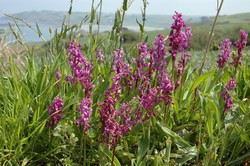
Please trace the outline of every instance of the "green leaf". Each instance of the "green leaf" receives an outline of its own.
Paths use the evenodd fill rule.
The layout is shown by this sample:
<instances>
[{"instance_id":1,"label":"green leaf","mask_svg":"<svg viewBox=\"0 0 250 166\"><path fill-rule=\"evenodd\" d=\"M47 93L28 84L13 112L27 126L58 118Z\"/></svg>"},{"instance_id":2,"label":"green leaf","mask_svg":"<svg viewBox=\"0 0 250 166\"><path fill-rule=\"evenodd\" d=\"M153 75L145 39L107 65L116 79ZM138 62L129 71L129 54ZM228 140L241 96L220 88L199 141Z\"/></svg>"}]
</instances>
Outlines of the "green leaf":
<instances>
[{"instance_id":1,"label":"green leaf","mask_svg":"<svg viewBox=\"0 0 250 166\"><path fill-rule=\"evenodd\" d=\"M213 112L215 115L218 128L218 131L220 134L221 130L220 132L221 122L220 111L217 106L213 99L209 99L209 104L213 111Z\"/></svg>"},{"instance_id":2,"label":"green leaf","mask_svg":"<svg viewBox=\"0 0 250 166\"><path fill-rule=\"evenodd\" d=\"M139 165L139 164L149 149L150 145L150 129L149 127L147 133L144 133L140 139L139 142L138 150L137 161L137 165Z\"/></svg>"},{"instance_id":3,"label":"green leaf","mask_svg":"<svg viewBox=\"0 0 250 166\"><path fill-rule=\"evenodd\" d=\"M95 19L95 16L96 12L93 6L92 7L91 12L90 23L93 23Z\"/></svg>"},{"instance_id":4,"label":"green leaf","mask_svg":"<svg viewBox=\"0 0 250 166\"><path fill-rule=\"evenodd\" d=\"M180 159L177 159L176 162L182 165L186 163L187 161L191 160L195 157L197 156L195 155L189 154L191 155L188 155Z\"/></svg>"},{"instance_id":5,"label":"green leaf","mask_svg":"<svg viewBox=\"0 0 250 166\"><path fill-rule=\"evenodd\" d=\"M137 19L136 20L136 21L140 28L140 32L143 33L144 32L144 28L142 24L141 25Z\"/></svg>"},{"instance_id":6,"label":"green leaf","mask_svg":"<svg viewBox=\"0 0 250 166\"><path fill-rule=\"evenodd\" d=\"M169 136L173 138L175 142L176 140L178 143L182 143L184 146L188 147L192 146L191 145L176 133L173 131L165 127L159 122L157 122L156 125L157 129L159 133L160 134L164 136Z\"/></svg>"},{"instance_id":7,"label":"green leaf","mask_svg":"<svg viewBox=\"0 0 250 166\"><path fill-rule=\"evenodd\" d=\"M248 82L249 80L249 76L248 78L249 74L249 66L248 65L244 65L243 76L245 82ZM246 64L250 64L247 62L249 62L248 58L246 61Z\"/></svg>"},{"instance_id":8,"label":"green leaf","mask_svg":"<svg viewBox=\"0 0 250 166\"><path fill-rule=\"evenodd\" d=\"M102 163L104 163L105 166L107 164L107 160L105 164L105 156L106 157L108 157L110 162L112 161L112 153L109 148L105 145L104 144L100 144L99 147L99 155L101 156L98 156L102 159L100 159L101 161L102 162L99 164L103 165L101 164ZM121 166L120 162L119 161L116 157L115 155L114 157L114 165L117 166Z\"/></svg>"},{"instance_id":9,"label":"green leaf","mask_svg":"<svg viewBox=\"0 0 250 166\"><path fill-rule=\"evenodd\" d=\"M123 3L123 10L126 11L127 11L127 0L124 0Z\"/></svg>"},{"instance_id":10,"label":"green leaf","mask_svg":"<svg viewBox=\"0 0 250 166\"><path fill-rule=\"evenodd\" d=\"M248 159L250 155L250 152L249 152L245 154L236 158L236 159L228 163L227 165L232 165L233 166L238 165L242 165L245 160L246 162L247 157Z\"/></svg>"},{"instance_id":11,"label":"green leaf","mask_svg":"<svg viewBox=\"0 0 250 166\"><path fill-rule=\"evenodd\" d=\"M38 23L36 23L37 32L39 37L43 36L42 35L42 33L39 27Z\"/></svg>"},{"instance_id":12,"label":"green leaf","mask_svg":"<svg viewBox=\"0 0 250 166\"><path fill-rule=\"evenodd\" d=\"M72 12L72 8L73 0L71 0L70 5L70 7L68 13L70 16Z\"/></svg>"},{"instance_id":13,"label":"green leaf","mask_svg":"<svg viewBox=\"0 0 250 166\"><path fill-rule=\"evenodd\" d=\"M199 77L195 79L192 85L192 86L189 91L187 97L191 95L191 93L193 93L196 88L203 82L208 78L214 75L216 73L214 72L207 72L209 73L205 73L203 74Z\"/></svg>"},{"instance_id":14,"label":"green leaf","mask_svg":"<svg viewBox=\"0 0 250 166\"><path fill-rule=\"evenodd\" d=\"M207 72L209 73L205 73L203 74L195 80L194 81L193 85L192 86L191 91L192 91L197 87L208 78L214 75L216 73L214 72Z\"/></svg>"},{"instance_id":15,"label":"green leaf","mask_svg":"<svg viewBox=\"0 0 250 166\"><path fill-rule=\"evenodd\" d=\"M213 129L214 125L214 117L213 119L214 115L213 117L215 110L213 110L217 108L213 106L215 105L213 104L212 104L210 100L207 100L206 109L206 115L205 113L206 119L206 125L209 137L212 139L213 139L213 135L214 127Z\"/></svg>"},{"instance_id":16,"label":"green leaf","mask_svg":"<svg viewBox=\"0 0 250 166\"><path fill-rule=\"evenodd\" d=\"M245 129L240 126L237 124L235 125L235 129L238 134L241 138L242 140L249 144L250 144L250 141L249 136L245 130Z\"/></svg>"},{"instance_id":17,"label":"green leaf","mask_svg":"<svg viewBox=\"0 0 250 166\"><path fill-rule=\"evenodd\" d=\"M221 78L222 73L220 69L215 75L213 80L208 83L209 86L206 88L206 93L210 92L216 85L217 83L218 85L218 82Z\"/></svg>"}]
</instances>

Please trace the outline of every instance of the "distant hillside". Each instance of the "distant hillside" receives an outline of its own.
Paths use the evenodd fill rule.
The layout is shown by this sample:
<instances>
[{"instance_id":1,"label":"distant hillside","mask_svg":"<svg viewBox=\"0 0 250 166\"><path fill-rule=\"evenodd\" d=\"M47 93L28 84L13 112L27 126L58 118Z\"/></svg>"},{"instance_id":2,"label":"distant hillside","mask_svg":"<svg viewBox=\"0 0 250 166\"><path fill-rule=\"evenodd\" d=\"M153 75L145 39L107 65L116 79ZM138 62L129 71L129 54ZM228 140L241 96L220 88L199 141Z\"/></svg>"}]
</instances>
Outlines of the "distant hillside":
<instances>
[{"instance_id":1,"label":"distant hillside","mask_svg":"<svg viewBox=\"0 0 250 166\"><path fill-rule=\"evenodd\" d=\"M230 23L238 23L236 24L241 23L250 23L250 13L243 13L239 14L229 15L224 15L220 16L219 21L220 22L224 22L228 21Z\"/></svg>"},{"instance_id":2,"label":"distant hillside","mask_svg":"<svg viewBox=\"0 0 250 166\"><path fill-rule=\"evenodd\" d=\"M214 39L215 42L220 43L224 37L227 37L234 41L238 40L239 30L244 29L250 34L250 13L242 13L240 14L228 15L224 15L220 16L217 22L214 33L215 34ZM49 26L53 29L60 28L65 14L68 14L65 12L43 11L32 11L30 12L25 12L13 14L15 16L24 20L33 26L37 22L41 31L46 40L50 40ZM194 48L198 49L202 49L207 42L208 35L215 17L208 16L184 16L185 21L187 25L191 26L193 35L192 40ZM172 16L168 15L147 15L146 20L145 30L148 36L149 40L153 40L155 36L159 33L167 33L166 29L169 29L173 21ZM139 26L137 25L136 18L140 23L142 19L140 14L136 14L132 15L126 15L123 26L131 30L139 32ZM101 20L101 32L107 31L111 30L114 23L114 19L115 15L110 13L103 13ZM20 26L27 41L40 41L36 34L26 26ZM73 12L70 19L70 24L78 24L89 14L82 12ZM0 17L0 33L2 29L9 30L8 22L10 18L4 16ZM85 32L88 30L88 19L82 27L82 31ZM93 32L97 29L96 23L94 23Z\"/></svg>"},{"instance_id":3,"label":"distant hillside","mask_svg":"<svg viewBox=\"0 0 250 166\"><path fill-rule=\"evenodd\" d=\"M58 27L61 25L63 19L66 12L52 11L30 11L28 12L24 12L13 14L13 15L26 21L31 24L35 24L35 23ZM147 15L146 19L146 26L148 27L165 28L169 28L172 23L172 15ZM250 13L240 13L242 14L227 15L223 15L219 17L218 24L228 24L226 23L235 24L243 24L250 23ZM215 17L201 16L183 16L187 23L194 23L211 24L214 18ZM141 14L127 14L124 21L124 26L137 26L136 19L141 22ZM79 24L88 13L84 12L73 12L70 20L71 24ZM107 25L112 26L114 21L114 17L115 17L113 13L103 13L101 21L102 25ZM0 26L7 23L10 19L8 17L0 16L1 21ZM83 24L88 24L88 20L87 22Z\"/></svg>"},{"instance_id":4,"label":"distant hillside","mask_svg":"<svg viewBox=\"0 0 250 166\"><path fill-rule=\"evenodd\" d=\"M239 13L241 14L225 15L220 15L218 19L217 24L232 24L230 25L236 24L234 25L239 24L237 25L242 24L250 24L250 13ZM199 23L204 24L212 24L214 20L214 17L210 17L204 16L202 17L201 18L201 22Z\"/></svg>"},{"instance_id":5,"label":"distant hillside","mask_svg":"<svg viewBox=\"0 0 250 166\"><path fill-rule=\"evenodd\" d=\"M56 27L60 26L66 12L44 11L31 11L29 12L25 12L13 14L13 15L26 21L31 24L35 24L35 23L48 25ZM172 16L168 15L147 15L146 26L148 27L165 28L169 28L172 22ZM136 18L140 23L141 21L141 15L139 14L135 14L133 15L126 15L124 22L124 26L138 26L136 22ZM70 20L71 24L79 24L88 13L80 12L73 12ZM103 12L101 21L102 25L113 25L114 19L114 14L108 13L104 13ZM185 16L184 19L190 22L200 22L201 18L200 16ZM7 22L10 19L6 17L2 17L1 20L3 20L2 24ZM88 24L88 20L87 22L84 24Z\"/></svg>"}]
</instances>

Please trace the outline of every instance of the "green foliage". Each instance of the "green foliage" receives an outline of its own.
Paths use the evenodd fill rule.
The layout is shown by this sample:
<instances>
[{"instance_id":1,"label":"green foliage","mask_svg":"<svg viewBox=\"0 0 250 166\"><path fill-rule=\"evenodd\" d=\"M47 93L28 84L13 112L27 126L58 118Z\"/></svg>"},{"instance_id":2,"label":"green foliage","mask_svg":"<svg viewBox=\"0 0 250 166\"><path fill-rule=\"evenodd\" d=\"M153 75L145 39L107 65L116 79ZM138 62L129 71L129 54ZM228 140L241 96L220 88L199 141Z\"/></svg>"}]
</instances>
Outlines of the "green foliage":
<instances>
[{"instance_id":1,"label":"green foliage","mask_svg":"<svg viewBox=\"0 0 250 166\"><path fill-rule=\"evenodd\" d=\"M138 56L137 42L149 40L148 45L152 45L152 40L157 34L150 34L144 31L145 20L137 22L141 29L141 34L130 32L123 32L123 23L125 13L133 1L124 0L121 8L116 14L113 30L109 34L91 33L83 38L79 34L80 25L69 26L71 10L64 19L60 31L56 30L50 41L40 45L40 49L29 43L25 43L20 36L21 32L17 33L13 31L19 43L18 47L22 46L22 59L23 67L16 59L17 55L13 53L9 58L7 67L1 61L0 84L0 165L117 165L136 165L141 166L150 165L242 165L249 162L250 136L250 70L248 64L247 54L237 70L231 65L232 58L223 69L217 69L216 57L219 53L212 48L206 64L201 73L200 71L203 53L196 51L204 48L208 41L210 27L206 25L193 28L193 40L197 42L190 51L193 55L187 64L181 81L182 85L171 94L174 103L167 106L162 102L154 106L155 113L151 119L146 116L144 121L136 125L120 139L116 147L110 147L102 143L102 128L99 115L100 103L104 101L106 92L111 86L113 82L112 78L114 74L112 70L113 60L112 54L116 49L129 43L126 50L126 60L131 66L134 74L138 69L131 59ZM95 86L92 97L92 104L91 127L85 135L78 127L75 120L79 116L77 110L84 93L80 84L72 86L65 80L67 75L73 75L68 63L67 50L69 43L73 38L83 44L83 54L94 66L92 73L92 82ZM49 118L48 107L56 96L62 97L64 106L62 112L62 119L52 130L47 125ZM125 86L118 99L117 110L122 103L131 102L131 109L137 110L141 103L133 98L140 96L138 87L141 83L139 79L138 86ZM235 78L237 85L235 89L235 94L231 94L234 105L231 110L225 112L224 103L221 93L231 76ZM236 41L239 34L238 28L231 27L226 30L236 30L229 33L218 26L215 31L215 46L222 39L228 36L232 41ZM101 13L102 0L97 6L93 3L91 12L85 19L90 21L90 31L96 19L101 20L98 11ZM98 62L94 51L100 47L104 54L104 62ZM55 78L57 69L61 70L60 89L56 84ZM167 69L171 74L171 56L167 53ZM151 78L151 84L157 84L157 74ZM34 29L42 39L38 23ZM173 79L178 71L173 71ZM147 2L143 1L145 10ZM15 22L17 18L11 17ZM166 35L168 31L161 32ZM11 51L13 46L8 46Z\"/></svg>"}]
</instances>

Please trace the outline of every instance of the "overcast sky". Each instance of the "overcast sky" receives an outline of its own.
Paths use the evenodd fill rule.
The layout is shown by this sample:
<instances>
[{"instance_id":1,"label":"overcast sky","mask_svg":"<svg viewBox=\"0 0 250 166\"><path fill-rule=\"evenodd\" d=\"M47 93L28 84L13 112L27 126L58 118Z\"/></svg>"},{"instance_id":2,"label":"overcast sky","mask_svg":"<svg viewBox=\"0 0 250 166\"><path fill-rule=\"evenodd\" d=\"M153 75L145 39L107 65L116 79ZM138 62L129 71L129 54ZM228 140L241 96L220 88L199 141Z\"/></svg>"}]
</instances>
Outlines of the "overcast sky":
<instances>
[{"instance_id":1,"label":"overcast sky","mask_svg":"<svg viewBox=\"0 0 250 166\"><path fill-rule=\"evenodd\" d=\"M149 6L148 4L147 13L150 14L172 14L177 11L185 15L215 15L216 9L217 0L148 0ZM69 8L70 0L0 0L0 13L15 13L24 11L28 11L37 10L37 11L44 10L67 11ZM224 0L224 5L222 9L221 14L233 14L237 13L250 12L250 0ZM122 5L122 0L103 0L103 12L113 13ZM73 0L73 11L89 12L92 0ZM142 0L134 0L133 4L128 11L128 13L132 14L136 13L140 13L140 7L142 7ZM99 0L94 1L99 2Z\"/></svg>"}]
</instances>

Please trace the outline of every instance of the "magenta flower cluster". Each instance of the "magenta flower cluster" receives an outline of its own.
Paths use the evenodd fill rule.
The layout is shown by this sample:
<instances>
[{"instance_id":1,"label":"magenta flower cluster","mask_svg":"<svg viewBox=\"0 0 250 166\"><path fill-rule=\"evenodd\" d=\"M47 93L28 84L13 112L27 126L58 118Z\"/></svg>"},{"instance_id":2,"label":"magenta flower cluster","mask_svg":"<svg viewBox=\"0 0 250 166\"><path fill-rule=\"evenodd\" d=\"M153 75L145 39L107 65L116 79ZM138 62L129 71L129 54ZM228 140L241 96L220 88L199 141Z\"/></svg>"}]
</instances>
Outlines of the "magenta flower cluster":
<instances>
[{"instance_id":1,"label":"magenta flower cluster","mask_svg":"<svg viewBox=\"0 0 250 166\"><path fill-rule=\"evenodd\" d=\"M181 84L181 78L183 75L184 70L186 63L186 59L189 59L191 56L192 55L187 52L187 48L191 45L190 38L192 36L190 27L186 25L182 17L182 14L175 12L175 15L173 16L174 22L171 27L171 30L169 35L169 39L170 43L169 45L171 48L169 51L172 57L172 60L173 66L172 70L174 70L176 58L177 58L177 54L180 53L182 54L178 64L178 68L177 79L175 85L175 89L179 87Z\"/></svg>"},{"instance_id":2,"label":"magenta flower cluster","mask_svg":"<svg viewBox=\"0 0 250 166\"><path fill-rule=\"evenodd\" d=\"M166 50L165 46L166 40L165 40L163 35L162 34L158 34L158 35L155 39L154 44L154 48L152 54L153 54L152 58L153 56L153 61L155 65L155 69L161 73L158 74L162 74L162 72L164 69L166 65Z\"/></svg>"},{"instance_id":3,"label":"magenta flower cluster","mask_svg":"<svg viewBox=\"0 0 250 166\"><path fill-rule=\"evenodd\" d=\"M158 78L158 84L156 87L152 87L151 88L149 79L148 79L141 85L139 89L140 94L139 101L140 99L139 113L143 111L144 109L146 112L147 118L149 118L155 115L155 113L154 106L162 101L167 105L173 103L172 100L171 94L174 89L171 78L167 76L167 72L166 71L159 77ZM145 120L143 119L139 120L141 121Z\"/></svg>"},{"instance_id":4,"label":"magenta flower cluster","mask_svg":"<svg viewBox=\"0 0 250 166\"><path fill-rule=\"evenodd\" d=\"M175 61L178 53L182 51L183 55L190 56L190 54L186 54L186 51L188 47L189 47L191 43L190 43L189 39L192 35L191 32L191 28L187 26L186 25L182 17L182 14L175 12L175 15L173 16L174 22L171 27L171 30L169 35L169 39L170 43L169 46L171 47L170 51L169 51L172 57L172 60Z\"/></svg>"},{"instance_id":5,"label":"magenta flower cluster","mask_svg":"<svg viewBox=\"0 0 250 166\"><path fill-rule=\"evenodd\" d=\"M174 90L174 86L172 84L172 79L167 75L167 71L165 71L160 78L159 83L159 87L158 85L157 89L160 95L159 94L159 98L164 99L162 100L166 103L164 104L173 104L172 99L172 97L170 96L173 90Z\"/></svg>"},{"instance_id":6,"label":"magenta flower cluster","mask_svg":"<svg viewBox=\"0 0 250 166\"><path fill-rule=\"evenodd\" d=\"M52 128L61 120L62 116L63 100L60 98L59 97L55 97L53 102L52 105L49 105L48 108L50 116L50 121L47 125Z\"/></svg>"},{"instance_id":7,"label":"magenta flower cluster","mask_svg":"<svg viewBox=\"0 0 250 166\"><path fill-rule=\"evenodd\" d=\"M133 80L131 78L132 69L129 64L128 64L123 61L124 55L122 49L118 49L118 50L114 52L114 64L112 68L116 75L117 76L112 78L112 79L116 85L119 85L120 83L120 90L122 87L122 83L124 86L128 86L129 89L133 88L132 87L132 82ZM123 81L123 83L120 82Z\"/></svg>"},{"instance_id":8,"label":"magenta flower cluster","mask_svg":"<svg viewBox=\"0 0 250 166\"><path fill-rule=\"evenodd\" d=\"M139 112L138 110L137 117L138 121L143 121L151 117L155 114L154 108L156 104L159 104L162 100L166 104L172 103L171 94L174 88L171 78L167 76L166 63L166 50L165 45L166 41L163 35L159 34L155 39L153 48L147 48L147 45L144 43L139 43L138 48L139 54L137 58L137 69L138 73L135 75L139 76L140 83L138 100L140 101ZM151 86L151 81L156 75L157 84ZM142 112L145 110L146 116L143 117Z\"/></svg>"},{"instance_id":9,"label":"magenta flower cluster","mask_svg":"<svg viewBox=\"0 0 250 166\"><path fill-rule=\"evenodd\" d=\"M78 111L82 114L81 115L80 119L77 119L76 122L78 125L78 127L82 127L83 131L83 132L87 132L90 127L89 123L91 114L92 114L92 107L91 109L92 100L89 98L83 98L81 102L78 107Z\"/></svg>"},{"instance_id":10,"label":"magenta flower cluster","mask_svg":"<svg viewBox=\"0 0 250 166\"><path fill-rule=\"evenodd\" d=\"M146 59L148 55L148 48L146 43L144 42L142 42L138 44L138 51L139 53L137 57L132 59L134 63L135 66L137 66L137 71L135 77L134 75L135 80L136 88L137 86L139 81L145 79L147 77L148 73L146 70L148 66L148 64L146 60Z\"/></svg>"},{"instance_id":11,"label":"magenta flower cluster","mask_svg":"<svg viewBox=\"0 0 250 166\"><path fill-rule=\"evenodd\" d=\"M77 43L73 40L70 44L67 54L68 54L68 59L71 66L71 68L73 72L73 77L67 76L66 79L68 81L75 84L76 85L79 81L85 93L85 95L78 107L78 112L82 113L80 119L77 119L76 122L80 128L81 127L83 130L83 132L87 132L88 128L90 127L89 124L90 117L92 113L92 107L91 109L92 99L91 101L92 89L95 87L92 83L92 73L93 65L90 63L84 58L83 57L80 49L80 45L76 44Z\"/></svg>"},{"instance_id":12,"label":"magenta flower cluster","mask_svg":"<svg viewBox=\"0 0 250 166\"><path fill-rule=\"evenodd\" d=\"M241 64L240 59L243 55L242 52L242 51L245 47L247 43L247 39L248 35L245 31L241 29L240 32L240 40L236 41L235 44L238 50L238 56L234 58L234 64L235 68L239 67L237 66Z\"/></svg>"},{"instance_id":13,"label":"magenta flower cluster","mask_svg":"<svg viewBox=\"0 0 250 166\"><path fill-rule=\"evenodd\" d=\"M97 59L99 63L103 62L104 58L104 56L101 50L102 49L96 49L96 51L95 51Z\"/></svg>"},{"instance_id":14,"label":"magenta flower cluster","mask_svg":"<svg viewBox=\"0 0 250 166\"><path fill-rule=\"evenodd\" d=\"M129 108L129 104L125 104L121 105L121 109L119 110L116 109L119 96L121 93L124 86L128 85L128 88L131 88L132 84L131 80L129 78L132 72L131 66L123 61L124 53L123 55L122 49L118 49L114 54L114 63L113 68L112 68L116 75L112 78L113 82L112 86L108 90L105 94L105 98L106 97L104 101L100 103L101 108L100 113L100 120L102 124L102 133L103 141L112 147L115 147L118 142L119 138L121 137L128 132L135 123L133 119L132 120L130 115L132 112Z\"/></svg>"},{"instance_id":15,"label":"magenta flower cluster","mask_svg":"<svg viewBox=\"0 0 250 166\"><path fill-rule=\"evenodd\" d=\"M56 72L56 79L55 77L56 83L56 87L59 88L60 86L60 82L61 76L59 68Z\"/></svg>"},{"instance_id":16,"label":"magenta flower cluster","mask_svg":"<svg viewBox=\"0 0 250 166\"><path fill-rule=\"evenodd\" d=\"M144 110L146 112L146 116L145 118L140 120L140 121L144 121L144 119L148 118L153 116L155 112L154 110L154 106L160 101L158 97L158 93L157 88L153 87L150 87L150 81L148 80L143 83L145 84L140 87L140 93L141 97L139 97L140 102L139 111L142 112ZM142 117L137 117L140 118L144 118Z\"/></svg>"},{"instance_id":17,"label":"magenta flower cluster","mask_svg":"<svg viewBox=\"0 0 250 166\"><path fill-rule=\"evenodd\" d=\"M155 106L161 102L167 105L172 103L171 93L173 92L174 87L166 69L167 64L166 59L166 40L162 34L159 34L155 39L153 48L148 48L146 43L138 43L138 56L133 59L135 70L133 71L129 64L124 61L124 54L122 48L114 52L114 63L112 67L114 74L111 87L105 92L105 100L99 104L100 106L100 120L102 124L102 133L103 141L112 147L116 146L121 137L131 130L132 127L138 123L140 123L155 115ZM73 40L70 44L67 52L69 64L70 64L73 74L72 76L66 76L66 81L75 86L80 84L85 94L82 100L78 106L78 110L81 114L80 118L76 120L77 125L82 128L83 132L87 132L90 127L89 123L92 112L92 102L91 97L94 86L92 83L92 74L93 65L84 58L80 49L80 45ZM178 76L182 75L185 64L186 57L190 57L186 50L190 44L189 39L191 36L191 29L186 26L182 18L182 14L177 13L173 17L175 21L171 28L170 37L169 37L171 49L170 53L174 62L176 58L176 56L179 52L183 53L178 67ZM138 96L133 97L133 101L137 101L141 104L135 107L132 101L121 104L120 97L125 93L129 93L132 88L136 88L138 91ZM96 55L98 62L102 62L104 57L100 49L96 49ZM58 84L61 77L59 69L56 74L56 80ZM151 80L155 80L153 84Z\"/></svg>"},{"instance_id":18,"label":"magenta flower cluster","mask_svg":"<svg viewBox=\"0 0 250 166\"><path fill-rule=\"evenodd\" d=\"M221 42L221 43L220 47L221 53L218 57L217 64L218 62L218 67L221 68L223 68L228 60L230 56L230 48L232 43L231 43L230 39L226 38Z\"/></svg>"},{"instance_id":19,"label":"magenta flower cluster","mask_svg":"<svg viewBox=\"0 0 250 166\"><path fill-rule=\"evenodd\" d=\"M222 91L221 95L223 98L225 102L225 110L228 111L233 107L232 97L230 96L229 92L233 90L236 86L236 83L234 78L230 78L229 82L228 83L225 87L223 93Z\"/></svg>"},{"instance_id":20,"label":"magenta flower cluster","mask_svg":"<svg viewBox=\"0 0 250 166\"><path fill-rule=\"evenodd\" d=\"M111 67L115 75L112 79L112 85L105 94L105 100L100 103L100 118L102 125L102 130L103 142L104 142L113 147L118 143L119 138L128 132L134 125L143 121L155 115L155 106L161 102L167 105L173 103L171 95L174 89L174 87L166 69L167 64L166 59L166 40L162 34L159 34L155 39L153 48L148 48L146 43L138 43L138 56L132 59L135 66L134 72L128 64L124 62L124 54L121 48L114 52L114 65ZM182 18L182 14L176 13L173 17L175 21L171 28L170 37L169 37L171 49L170 53L174 62L176 59L176 55L181 51L182 56L178 66L178 77L182 76L186 61L191 55L187 53L187 49L190 44L189 39L192 36L190 27L186 26ZM121 95L125 92L129 92L133 87L138 88L138 95L132 99L135 101L139 101L140 103L136 110L132 110L132 106L130 102L129 103L119 104ZM156 80L153 85L151 80Z\"/></svg>"},{"instance_id":21,"label":"magenta flower cluster","mask_svg":"<svg viewBox=\"0 0 250 166\"><path fill-rule=\"evenodd\" d=\"M80 45L75 43L74 39L70 44L67 54L68 54L68 59L71 66L71 68L73 72L73 78L68 76L67 79L68 81L73 80L73 81L76 85L79 81L81 83L82 87L85 91L85 96L90 96L91 92L91 91L93 88L94 87L92 83L92 76L91 72L93 68L93 65L90 63L84 58L83 57L80 49Z\"/></svg>"}]
</instances>

